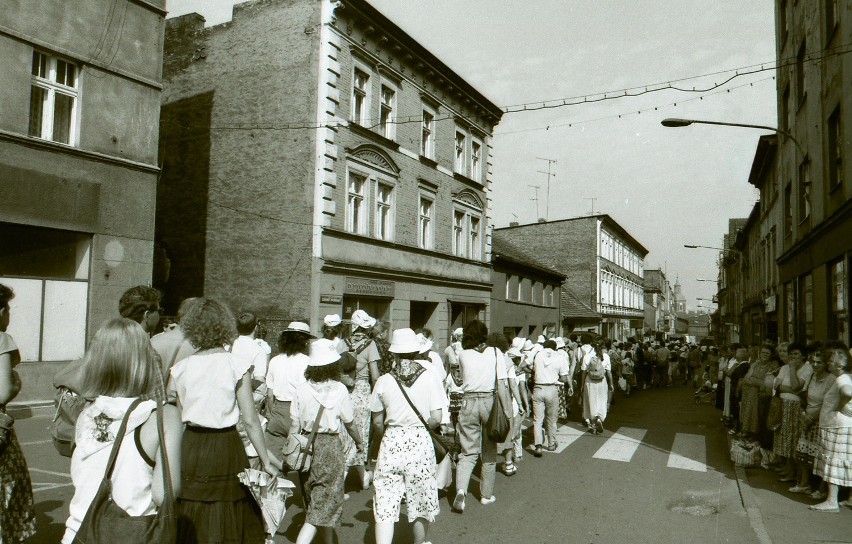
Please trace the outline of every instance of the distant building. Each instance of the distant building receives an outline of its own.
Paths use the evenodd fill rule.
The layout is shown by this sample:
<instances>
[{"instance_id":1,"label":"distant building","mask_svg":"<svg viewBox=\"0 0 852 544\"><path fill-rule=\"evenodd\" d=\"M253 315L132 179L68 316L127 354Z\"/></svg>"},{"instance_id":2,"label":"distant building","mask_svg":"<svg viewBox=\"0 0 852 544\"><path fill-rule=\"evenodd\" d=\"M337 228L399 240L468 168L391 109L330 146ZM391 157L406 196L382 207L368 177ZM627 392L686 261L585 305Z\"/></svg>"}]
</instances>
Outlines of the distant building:
<instances>
[{"instance_id":1,"label":"distant building","mask_svg":"<svg viewBox=\"0 0 852 544\"><path fill-rule=\"evenodd\" d=\"M592 310L602 317L595 331L617 340L623 340L638 333L642 333L644 321L644 306L643 285L644 259L648 251L609 215L600 214L562 220L506 227L494 230L511 242L528 250L539 260L566 275L565 286Z\"/></svg>"},{"instance_id":2,"label":"distant building","mask_svg":"<svg viewBox=\"0 0 852 544\"><path fill-rule=\"evenodd\" d=\"M518 336L534 338L539 335L551 336L560 333L561 309L562 299L560 287L566 276L542 263L526 249L509 241L499 230L495 230L492 241L493 285L491 308L491 319L490 330L501 331L510 339Z\"/></svg>"},{"instance_id":3,"label":"distant building","mask_svg":"<svg viewBox=\"0 0 852 544\"><path fill-rule=\"evenodd\" d=\"M645 269L644 274L645 332L655 337L659 332L664 339L667 335L675 334L675 306L674 293L663 271L659 269Z\"/></svg>"},{"instance_id":4,"label":"distant building","mask_svg":"<svg viewBox=\"0 0 852 544\"><path fill-rule=\"evenodd\" d=\"M167 21L161 141L164 162L157 205L157 240L169 249L170 277L162 283L171 310L186 296L217 296L236 308L249 309L278 326L292 319L308 320L317 331L324 315L335 313L347 318L357 309L364 309L387 327L430 327L440 344L449 339L449 332L474 318L488 322L491 297L491 136L503 112L423 46L364 0L299 0L275 2L256 0L235 5L233 21L205 29L201 16L190 14Z\"/></svg>"},{"instance_id":5,"label":"distant building","mask_svg":"<svg viewBox=\"0 0 852 544\"><path fill-rule=\"evenodd\" d=\"M105 320L118 315L118 299L131 286L150 283L154 248L154 216L158 161L158 138L165 0L66 0L47 2L5 1L0 10L0 167L0 282L16 290L9 330L19 346L24 363L17 369L26 385L17 400L47 399L53 396L52 378L65 362L81 357L91 336Z\"/></svg>"}]
</instances>

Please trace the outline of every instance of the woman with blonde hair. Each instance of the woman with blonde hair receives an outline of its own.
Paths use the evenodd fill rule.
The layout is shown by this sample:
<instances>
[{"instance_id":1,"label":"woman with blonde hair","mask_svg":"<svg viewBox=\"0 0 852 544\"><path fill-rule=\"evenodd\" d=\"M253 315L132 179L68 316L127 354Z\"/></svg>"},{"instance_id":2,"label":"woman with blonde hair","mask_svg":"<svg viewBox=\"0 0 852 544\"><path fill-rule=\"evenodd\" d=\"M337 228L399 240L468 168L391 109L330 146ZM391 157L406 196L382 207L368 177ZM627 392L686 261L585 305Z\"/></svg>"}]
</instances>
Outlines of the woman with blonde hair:
<instances>
[{"instance_id":1,"label":"woman with blonde hair","mask_svg":"<svg viewBox=\"0 0 852 544\"><path fill-rule=\"evenodd\" d=\"M213 299L204 298L189 310L181 324L187 338L197 350L195 354L180 361L172 367L168 390L170 399L176 397L183 421L186 425L181 453L182 465L182 489L178 495L178 541L185 544L232 542L263 543L266 537L261 514L249 490L240 483L237 475L250 465L236 426L241 416L250 442L257 452L264 470L274 475L279 472L272 462L276 460L268 452L262 428L253 402L251 362L224 350L224 346L233 342L237 335L235 317L225 305Z\"/></svg>"},{"instance_id":2,"label":"woman with blonde hair","mask_svg":"<svg viewBox=\"0 0 852 544\"><path fill-rule=\"evenodd\" d=\"M116 318L107 322L97 331L83 360L83 396L96 399L79 415L75 431L76 444L71 463L71 476L75 492L70 504L63 544L72 542L103 478L119 427L129 410L127 425L112 475L112 501L131 516L153 515L164 500L164 481L159 450L161 446L157 427L156 404L153 400L140 401L141 397L152 394L159 381L159 359L150 344L147 332L135 321L125 318ZM170 478L176 494L180 488L180 454L182 427L178 410L167 404L163 409L163 423L166 453L170 467Z\"/></svg>"}]
</instances>

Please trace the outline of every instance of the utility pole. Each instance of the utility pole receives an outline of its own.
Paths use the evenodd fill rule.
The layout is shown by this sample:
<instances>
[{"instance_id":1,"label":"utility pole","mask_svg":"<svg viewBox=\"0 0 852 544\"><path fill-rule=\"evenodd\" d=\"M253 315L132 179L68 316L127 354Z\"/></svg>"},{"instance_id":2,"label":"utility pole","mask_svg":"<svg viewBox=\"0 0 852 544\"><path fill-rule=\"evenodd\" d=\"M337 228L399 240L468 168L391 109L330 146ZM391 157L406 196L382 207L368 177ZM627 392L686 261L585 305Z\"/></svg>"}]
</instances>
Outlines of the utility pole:
<instances>
[{"instance_id":1,"label":"utility pole","mask_svg":"<svg viewBox=\"0 0 852 544\"><path fill-rule=\"evenodd\" d=\"M535 189L535 197L530 199L530 200L534 200L536 203L536 223L540 217L539 212L539 208L538 203L539 205L538 191L540 188L540 186L534 185L529 185L527 186Z\"/></svg>"},{"instance_id":2,"label":"utility pole","mask_svg":"<svg viewBox=\"0 0 852 544\"><path fill-rule=\"evenodd\" d=\"M590 215L594 215L595 211L594 210L594 205L595 201L599 198L595 197L591 197L593 198L584 198L584 200L588 200L591 201L591 211Z\"/></svg>"},{"instance_id":3,"label":"utility pole","mask_svg":"<svg viewBox=\"0 0 852 544\"><path fill-rule=\"evenodd\" d=\"M546 174L547 178L546 201L546 208L545 219L549 219L549 190L551 177L556 177L556 172L551 173L551 167L557 163L557 160L545 158L535 157L539 160L547 161L547 171L536 171L540 173Z\"/></svg>"}]
</instances>

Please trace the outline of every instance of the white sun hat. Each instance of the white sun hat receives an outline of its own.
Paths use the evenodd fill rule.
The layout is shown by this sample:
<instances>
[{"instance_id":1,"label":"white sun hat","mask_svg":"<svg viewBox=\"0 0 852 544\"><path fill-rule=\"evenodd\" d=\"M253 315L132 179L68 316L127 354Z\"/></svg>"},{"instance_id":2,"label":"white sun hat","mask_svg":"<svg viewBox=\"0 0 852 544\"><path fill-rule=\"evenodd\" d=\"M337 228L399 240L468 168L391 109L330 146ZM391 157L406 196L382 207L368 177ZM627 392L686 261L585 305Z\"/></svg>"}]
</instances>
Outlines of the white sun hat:
<instances>
[{"instance_id":1,"label":"white sun hat","mask_svg":"<svg viewBox=\"0 0 852 544\"><path fill-rule=\"evenodd\" d=\"M422 345L416 333L410 328L395 329L392 334L390 347L387 349L392 353L401 353L405 354L410 353L419 353Z\"/></svg>"},{"instance_id":2,"label":"white sun hat","mask_svg":"<svg viewBox=\"0 0 852 544\"><path fill-rule=\"evenodd\" d=\"M351 315L351 320L352 324L358 327L368 329L373 327L376 323L376 319L370 316L366 311L362 310L357 310Z\"/></svg>"},{"instance_id":3,"label":"white sun hat","mask_svg":"<svg viewBox=\"0 0 852 544\"><path fill-rule=\"evenodd\" d=\"M305 334L312 338L316 338L316 336L312 335L309 327L306 323L302 322L292 322L283 330L289 332L296 332Z\"/></svg>"},{"instance_id":4,"label":"white sun hat","mask_svg":"<svg viewBox=\"0 0 852 544\"><path fill-rule=\"evenodd\" d=\"M342 322L340 315L336 314L332 314L324 316L324 324L330 327L334 327L341 324Z\"/></svg>"},{"instance_id":5,"label":"white sun hat","mask_svg":"<svg viewBox=\"0 0 852 544\"><path fill-rule=\"evenodd\" d=\"M426 337L422 333L418 333L417 336L418 340L420 343L419 353L426 353L432 348L434 344L432 340Z\"/></svg>"},{"instance_id":6,"label":"white sun hat","mask_svg":"<svg viewBox=\"0 0 852 544\"><path fill-rule=\"evenodd\" d=\"M310 347L310 358L307 366L318 367L325 366L336 362L340 359L340 355L337 351L333 341L326 339L319 339L312 343Z\"/></svg>"}]
</instances>

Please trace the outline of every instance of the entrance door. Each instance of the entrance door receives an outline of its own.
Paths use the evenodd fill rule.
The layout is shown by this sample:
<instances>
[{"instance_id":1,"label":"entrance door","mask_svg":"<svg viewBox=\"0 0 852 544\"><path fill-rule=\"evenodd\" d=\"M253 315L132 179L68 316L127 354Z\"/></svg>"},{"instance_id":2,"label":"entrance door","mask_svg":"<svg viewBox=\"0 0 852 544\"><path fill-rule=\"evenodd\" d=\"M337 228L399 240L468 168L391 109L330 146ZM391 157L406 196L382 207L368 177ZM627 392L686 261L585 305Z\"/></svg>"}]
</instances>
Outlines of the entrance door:
<instances>
[{"instance_id":1,"label":"entrance door","mask_svg":"<svg viewBox=\"0 0 852 544\"><path fill-rule=\"evenodd\" d=\"M421 328L431 328L430 323L437 308L437 303L432 302L412 301L410 304L410 328L417 330Z\"/></svg>"},{"instance_id":2,"label":"entrance door","mask_svg":"<svg viewBox=\"0 0 852 544\"><path fill-rule=\"evenodd\" d=\"M450 302L450 321L451 325L449 333L458 328L462 328L469 322L477 319L484 320L485 305L458 303Z\"/></svg>"},{"instance_id":3,"label":"entrance door","mask_svg":"<svg viewBox=\"0 0 852 544\"><path fill-rule=\"evenodd\" d=\"M390 299L371 297L357 297L343 296L343 319L350 319L353 313L357 310L363 310L385 326L384 330L390 329Z\"/></svg>"}]
</instances>

